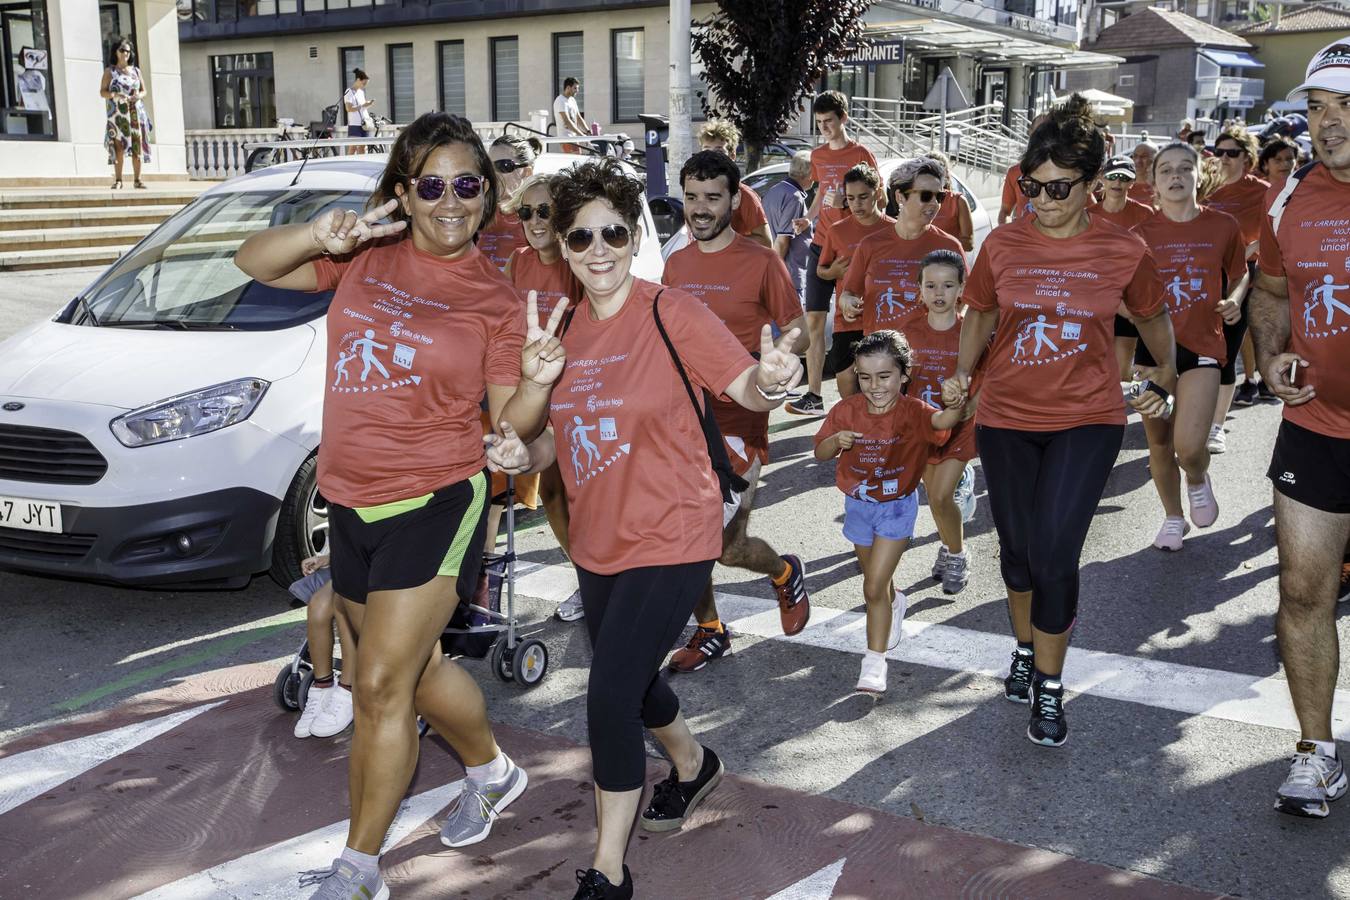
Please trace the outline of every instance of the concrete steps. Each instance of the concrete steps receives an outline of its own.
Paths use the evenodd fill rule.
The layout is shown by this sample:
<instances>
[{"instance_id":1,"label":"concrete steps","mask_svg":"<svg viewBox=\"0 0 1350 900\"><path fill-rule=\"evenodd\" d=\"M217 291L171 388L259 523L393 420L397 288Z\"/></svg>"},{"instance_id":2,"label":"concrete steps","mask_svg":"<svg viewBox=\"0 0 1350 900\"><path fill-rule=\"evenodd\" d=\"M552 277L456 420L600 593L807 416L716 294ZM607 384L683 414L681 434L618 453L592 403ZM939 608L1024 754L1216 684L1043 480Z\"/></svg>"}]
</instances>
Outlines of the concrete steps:
<instances>
[{"instance_id":1,"label":"concrete steps","mask_svg":"<svg viewBox=\"0 0 1350 900\"><path fill-rule=\"evenodd\" d=\"M124 245L13 251L0 247L0 271L12 271L67 268L110 264L132 248L132 243Z\"/></svg>"},{"instance_id":2,"label":"concrete steps","mask_svg":"<svg viewBox=\"0 0 1350 900\"><path fill-rule=\"evenodd\" d=\"M44 208L34 209L0 209L0 233L25 229L71 228L81 226L107 226L141 224L147 223L158 224L181 208L181 204L170 204L99 207Z\"/></svg>"}]
</instances>

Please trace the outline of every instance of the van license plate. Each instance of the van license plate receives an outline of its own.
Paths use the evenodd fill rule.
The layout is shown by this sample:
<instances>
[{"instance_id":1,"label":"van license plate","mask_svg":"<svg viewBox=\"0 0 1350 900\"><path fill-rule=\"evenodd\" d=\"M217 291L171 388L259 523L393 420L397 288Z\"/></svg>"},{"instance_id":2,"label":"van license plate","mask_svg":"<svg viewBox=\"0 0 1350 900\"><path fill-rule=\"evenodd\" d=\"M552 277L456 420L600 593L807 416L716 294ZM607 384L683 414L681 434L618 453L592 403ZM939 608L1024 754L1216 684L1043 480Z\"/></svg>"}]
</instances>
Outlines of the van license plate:
<instances>
[{"instance_id":1,"label":"van license plate","mask_svg":"<svg viewBox=\"0 0 1350 900\"><path fill-rule=\"evenodd\" d=\"M0 496L0 527L52 533L62 533L62 514L61 505L57 502L5 496Z\"/></svg>"}]
</instances>

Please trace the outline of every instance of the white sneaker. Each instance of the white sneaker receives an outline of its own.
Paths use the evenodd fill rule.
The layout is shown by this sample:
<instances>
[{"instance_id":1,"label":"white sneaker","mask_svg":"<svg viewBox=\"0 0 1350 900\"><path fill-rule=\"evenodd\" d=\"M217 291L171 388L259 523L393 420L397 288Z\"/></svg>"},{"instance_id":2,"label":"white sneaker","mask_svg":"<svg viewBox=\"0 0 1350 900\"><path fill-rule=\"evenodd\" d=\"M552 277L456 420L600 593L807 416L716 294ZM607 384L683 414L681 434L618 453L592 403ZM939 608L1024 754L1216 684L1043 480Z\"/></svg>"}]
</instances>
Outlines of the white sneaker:
<instances>
[{"instance_id":1,"label":"white sneaker","mask_svg":"<svg viewBox=\"0 0 1350 900\"><path fill-rule=\"evenodd\" d=\"M313 726L322 711L328 696L334 688L321 688L311 685L306 696L306 703L294 728L294 736L298 738L305 738L313 735Z\"/></svg>"},{"instance_id":2,"label":"white sneaker","mask_svg":"<svg viewBox=\"0 0 1350 900\"><path fill-rule=\"evenodd\" d=\"M875 657L864 655L862 662L860 676L856 686L856 691L879 694L885 692L887 684L887 663L885 657Z\"/></svg>"},{"instance_id":3,"label":"white sneaker","mask_svg":"<svg viewBox=\"0 0 1350 900\"><path fill-rule=\"evenodd\" d=\"M1190 526L1183 517L1167 517L1154 540L1153 545L1157 549L1176 552L1182 550L1182 540L1185 534L1189 532Z\"/></svg>"},{"instance_id":4,"label":"white sneaker","mask_svg":"<svg viewBox=\"0 0 1350 900\"><path fill-rule=\"evenodd\" d=\"M891 650L897 647L903 635L902 626L907 606L907 599L904 593L896 591L893 599L891 624L887 650Z\"/></svg>"},{"instance_id":5,"label":"white sneaker","mask_svg":"<svg viewBox=\"0 0 1350 900\"><path fill-rule=\"evenodd\" d=\"M1202 483L1198 486L1191 486L1188 481L1187 489L1190 519L1197 527L1204 528L1212 526L1218 518L1219 512L1219 507L1212 488L1212 482L1210 477L1207 473Z\"/></svg>"},{"instance_id":6,"label":"white sneaker","mask_svg":"<svg viewBox=\"0 0 1350 900\"><path fill-rule=\"evenodd\" d=\"M584 617L584 611L579 590L573 592L570 596L559 604L555 613L558 618L565 622L577 621Z\"/></svg>"},{"instance_id":7,"label":"white sneaker","mask_svg":"<svg viewBox=\"0 0 1350 900\"><path fill-rule=\"evenodd\" d=\"M324 691L325 696L323 706L312 725L311 732L312 736L326 738L340 734L353 723L353 705L352 692L338 685Z\"/></svg>"},{"instance_id":8,"label":"white sneaker","mask_svg":"<svg viewBox=\"0 0 1350 900\"><path fill-rule=\"evenodd\" d=\"M1223 454L1226 450L1226 436L1224 431L1222 425L1212 425L1207 442L1207 449L1212 454Z\"/></svg>"}]
</instances>

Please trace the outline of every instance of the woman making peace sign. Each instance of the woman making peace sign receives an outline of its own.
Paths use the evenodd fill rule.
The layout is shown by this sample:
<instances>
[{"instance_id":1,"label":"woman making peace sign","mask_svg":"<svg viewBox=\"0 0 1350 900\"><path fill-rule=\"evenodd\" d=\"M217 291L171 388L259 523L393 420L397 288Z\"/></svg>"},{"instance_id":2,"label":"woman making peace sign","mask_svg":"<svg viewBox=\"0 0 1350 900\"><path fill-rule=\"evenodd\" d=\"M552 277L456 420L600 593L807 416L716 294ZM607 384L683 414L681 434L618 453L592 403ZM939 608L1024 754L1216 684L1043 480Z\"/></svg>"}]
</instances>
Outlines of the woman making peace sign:
<instances>
[{"instance_id":1,"label":"woman making peace sign","mask_svg":"<svg viewBox=\"0 0 1350 900\"><path fill-rule=\"evenodd\" d=\"M337 290L327 318L329 371L337 373L326 389L318 486L330 503L333 583L357 634L363 662L355 681L355 722L350 765L352 815L346 849L330 869L306 876L321 900L389 896L378 869L378 851L411 780L418 753L417 712L455 749L467 769L467 784L441 830L442 842L455 848L485 839L497 813L523 792L527 777L495 744L482 695L472 677L439 653L439 638L460 598L474 590L481 559L488 492L479 404L485 392L494 423L509 423L521 436L535 437L544 423L549 386L563 368L557 342L544 339L527 346L525 313L518 296L472 241L497 208L498 186L490 160L468 120L428 112L400 133L366 215L334 208L309 223L274 227L248 238L235 258L240 269L261 282L292 290Z\"/></svg>"}]
</instances>

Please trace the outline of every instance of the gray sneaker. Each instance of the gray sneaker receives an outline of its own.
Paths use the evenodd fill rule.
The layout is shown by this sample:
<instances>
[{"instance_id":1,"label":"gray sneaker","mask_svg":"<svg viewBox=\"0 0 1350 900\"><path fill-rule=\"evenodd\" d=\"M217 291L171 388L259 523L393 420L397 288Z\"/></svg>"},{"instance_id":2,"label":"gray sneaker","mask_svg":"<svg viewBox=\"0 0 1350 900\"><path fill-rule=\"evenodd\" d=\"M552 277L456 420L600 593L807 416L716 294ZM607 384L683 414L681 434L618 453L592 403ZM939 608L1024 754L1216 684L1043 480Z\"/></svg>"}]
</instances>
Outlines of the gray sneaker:
<instances>
[{"instance_id":1,"label":"gray sneaker","mask_svg":"<svg viewBox=\"0 0 1350 900\"><path fill-rule=\"evenodd\" d=\"M932 579L940 581L943 579L946 569L948 560L950 556L949 552L945 545L939 544L939 551L938 556L932 568Z\"/></svg>"},{"instance_id":2,"label":"gray sneaker","mask_svg":"<svg viewBox=\"0 0 1350 900\"><path fill-rule=\"evenodd\" d=\"M959 556L948 554L946 558L946 566L941 577L944 594L950 595L959 593L968 584L968 563L967 558L964 554Z\"/></svg>"},{"instance_id":3,"label":"gray sneaker","mask_svg":"<svg viewBox=\"0 0 1350 900\"><path fill-rule=\"evenodd\" d=\"M492 824L502 811L524 791L528 782L527 773L508 758L509 769L507 775L498 781L480 785L466 779L463 791L455 798L440 832L440 840L444 845L454 848L470 845L484 840L489 834Z\"/></svg>"},{"instance_id":4,"label":"gray sneaker","mask_svg":"<svg viewBox=\"0 0 1350 900\"><path fill-rule=\"evenodd\" d=\"M348 861L339 858L334 860L329 869L312 870L301 873L299 883L301 887L317 885L318 889L309 900L388 900L390 892L378 870L369 874L364 874Z\"/></svg>"},{"instance_id":5,"label":"gray sneaker","mask_svg":"<svg viewBox=\"0 0 1350 900\"><path fill-rule=\"evenodd\" d=\"M1291 815L1324 819L1329 813L1328 801L1337 800L1346 793L1348 782L1344 768L1339 758L1323 755L1312 741L1299 741L1286 779L1277 792L1275 810Z\"/></svg>"},{"instance_id":6,"label":"gray sneaker","mask_svg":"<svg viewBox=\"0 0 1350 900\"><path fill-rule=\"evenodd\" d=\"M584 617L584 611L579 590L573 592L570 596L560 603L555 612L557 618L565 622L577 621Z\"/></svg>"}]
</instances>

